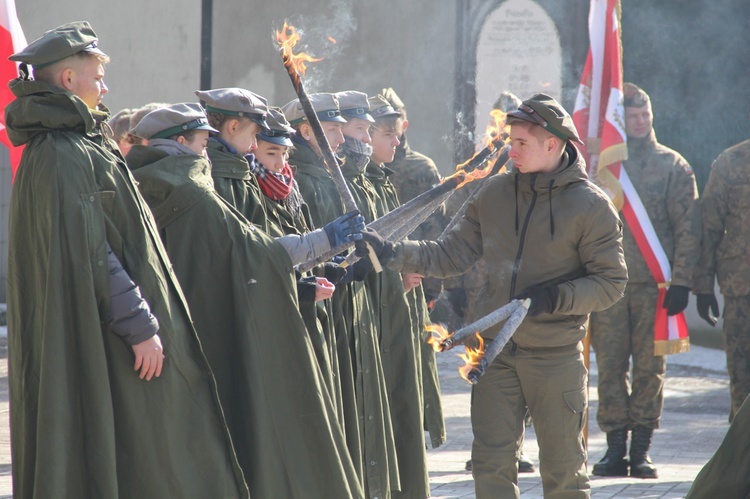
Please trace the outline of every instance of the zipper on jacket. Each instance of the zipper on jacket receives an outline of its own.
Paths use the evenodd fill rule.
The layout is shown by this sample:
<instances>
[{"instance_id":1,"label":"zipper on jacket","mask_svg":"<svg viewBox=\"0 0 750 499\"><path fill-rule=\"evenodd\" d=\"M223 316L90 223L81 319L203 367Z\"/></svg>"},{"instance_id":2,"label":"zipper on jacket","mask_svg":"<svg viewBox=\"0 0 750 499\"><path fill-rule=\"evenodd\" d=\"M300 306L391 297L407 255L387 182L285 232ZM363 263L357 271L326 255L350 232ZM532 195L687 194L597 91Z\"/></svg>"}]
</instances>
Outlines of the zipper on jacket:
<instances>
[{"instance_id":1,"label":"zipper on jacket","mask_svg":"<svg viewBox=\"0 0 750 499\"><path fill-rule=\"evenodd\" d=\"M537 193L535 189L535 183L537 174L532 174L530 186L533 194L531 202L528 209L521 232L517 255L514 264L511 281L509 300L512 300L516 294L515 290L517 277L520 266L521 258L525 241L525 237L528 227L531 215L533 211L537 197Z\"/></svg>"}]
</instances>

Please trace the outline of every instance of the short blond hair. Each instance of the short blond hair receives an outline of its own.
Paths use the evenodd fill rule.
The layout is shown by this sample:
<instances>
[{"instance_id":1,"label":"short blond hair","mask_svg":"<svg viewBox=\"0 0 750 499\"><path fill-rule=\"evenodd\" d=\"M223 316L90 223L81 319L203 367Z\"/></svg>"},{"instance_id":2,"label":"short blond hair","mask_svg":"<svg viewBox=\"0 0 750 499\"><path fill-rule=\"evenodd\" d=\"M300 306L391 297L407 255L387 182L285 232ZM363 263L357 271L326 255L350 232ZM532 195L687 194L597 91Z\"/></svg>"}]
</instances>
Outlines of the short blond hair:
<instances>
[{"instance_id":1,"label":"short blond hair","mask_svg":"<svg viewBox=\"0 0 750 499\"><path fill-rule=\"evenodd\" d=\"M35 80L56 85L55 78L61 71L69 68L80 69L82 64L95 60L105 66L110 60L109 56L86 51L82 51L77 53L42 68L36 68L32 66L32 72Z\"/></svg>"}]
</instances>

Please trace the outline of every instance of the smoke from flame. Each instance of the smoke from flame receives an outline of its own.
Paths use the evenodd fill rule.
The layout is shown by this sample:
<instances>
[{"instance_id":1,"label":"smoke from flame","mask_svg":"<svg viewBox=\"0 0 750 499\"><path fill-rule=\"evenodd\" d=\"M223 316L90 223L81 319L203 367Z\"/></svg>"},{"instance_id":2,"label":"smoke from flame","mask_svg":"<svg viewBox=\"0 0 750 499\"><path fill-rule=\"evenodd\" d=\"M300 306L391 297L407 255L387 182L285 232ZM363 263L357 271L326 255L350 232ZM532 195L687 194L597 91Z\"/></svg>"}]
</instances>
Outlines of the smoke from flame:
<instances>
[{"instance_id":1,"label":"smoke from flame","mask_svg":"<svg viewBox=\"0 0 750 499\"><path fill-rule=\"evenodd\" d=\"M476 337L479 345L475 348L467 346L465 348L465 353L457 355L466 363L464 365L459 367L459 372L462 378L463 378L469 382L468 375L473 369L479 365L485 353L484 344L484 340L479 333L476 333Z\"/></svg>"}]
</instances>

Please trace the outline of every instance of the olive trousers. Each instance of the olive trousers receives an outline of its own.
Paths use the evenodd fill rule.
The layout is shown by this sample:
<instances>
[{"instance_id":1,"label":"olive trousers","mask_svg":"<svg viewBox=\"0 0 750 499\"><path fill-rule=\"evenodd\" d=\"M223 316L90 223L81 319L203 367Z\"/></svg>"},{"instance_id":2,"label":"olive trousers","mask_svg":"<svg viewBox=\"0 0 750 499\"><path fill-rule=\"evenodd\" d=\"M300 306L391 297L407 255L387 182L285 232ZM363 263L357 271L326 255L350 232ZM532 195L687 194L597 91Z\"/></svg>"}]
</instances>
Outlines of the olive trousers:
<instances>
[{"instance_id":1,"label":"olive trousers","mask_svg":"<svg viewBox=\"0 0 750 499\"><path fill-rule=\"evenodd\" d=\"M524 418L527 406L531 414L540 450L540 470L545 498L590 498L590 487L585 465L586 453L582 432L586 420L588 372L584 364L581 344L554 348L528 349L521 348L511 341L499 355L472 389L471 418L474 439L472 451L473 474L477 499L520 498L517 463L524 432Z\"/></svg>"}]
</instances>

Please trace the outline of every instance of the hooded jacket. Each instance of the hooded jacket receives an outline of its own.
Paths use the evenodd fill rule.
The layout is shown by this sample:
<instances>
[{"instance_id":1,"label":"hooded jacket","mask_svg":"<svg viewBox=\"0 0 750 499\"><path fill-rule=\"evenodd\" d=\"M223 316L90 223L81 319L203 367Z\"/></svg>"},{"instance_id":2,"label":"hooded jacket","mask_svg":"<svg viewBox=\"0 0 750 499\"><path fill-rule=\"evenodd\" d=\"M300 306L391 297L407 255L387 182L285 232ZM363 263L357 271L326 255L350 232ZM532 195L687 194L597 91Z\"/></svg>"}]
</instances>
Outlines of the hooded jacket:
<instances>
[{"instance_id":1,"label":"hooded jacket","mask_svg":"<svg viewBox=\"0 0 750 499\"><path fill-rule=\"evenodd\" d=\"M134 146L126 158L140 189L153 211L160 233L192 310L194 322L214 371L232 436L253 498L363 497L330 394L323 381L303 321L297 309L295 281L291 260L281 245L251 224L214 191L209 160L199 155L170 156L154 147Z\"/></svg>"},{"instance_id":2,"label":"hooded jacket","mask_svg":"<svg viewBox=\"0 0 750 499\"><path fill-rule=\"evenodd\" d=\"M113 143L101 134L101 124L108 114L90 110L82 100L61 88L38 81L13 80L10 86L17 99L6 108L6 123L12 143L26 145L13 188L10 215L10 245L8 287L10 406L14 496L23 498L212 497L248 497L219 403L214 381L195 332L180 288L174 276L151 214ZM161 376L145 383L134 371L134 352L107 325L109 305L107 243L142 293L160 324L159 332L166 356Z\"/></svg>"},{"instance_id":3,"label":"hooded jacket","mask_svg":"<svg viewBox=\"0 0 750 499\"><path fill-rule=\"evenodd\" d=\"M525 174L516 171L495 176L488 180L468 207L465 217L441 241L407 241L395 245L396 254L389 267L408 272L421 272L440 277L461 274L483 255L492 269L486 291L477 303L477 316L482 317L504 305L525 289L540 284L558 284L559 294L553 313L526 318L512 338L519 347L538 348L574 345L584 337L588 313L606 309L622 297L628 279L622 245L622 225L614 207L606 195L587 178L585 163L574 146L567 145L560 167L552 172ZM482 333L485 338L495 338L502 323Z\"/></svg>"}]
</instances>

